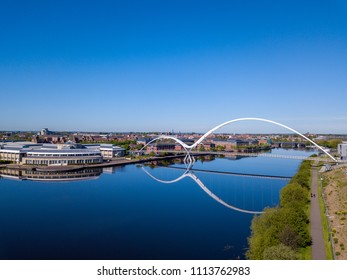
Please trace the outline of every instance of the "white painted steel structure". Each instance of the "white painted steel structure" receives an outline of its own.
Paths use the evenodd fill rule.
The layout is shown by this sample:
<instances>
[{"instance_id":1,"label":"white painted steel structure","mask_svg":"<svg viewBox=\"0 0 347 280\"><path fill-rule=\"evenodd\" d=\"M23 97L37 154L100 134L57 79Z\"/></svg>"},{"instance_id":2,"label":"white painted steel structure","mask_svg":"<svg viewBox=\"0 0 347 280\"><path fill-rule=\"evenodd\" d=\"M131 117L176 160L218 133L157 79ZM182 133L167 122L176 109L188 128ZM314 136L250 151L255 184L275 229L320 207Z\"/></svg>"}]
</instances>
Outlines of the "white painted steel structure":
<instances>
[{"instance_id":1,"label":"white painted steel structure","mask_svg":"<svg viewBox=\"0 0 347 280\"><path fill-rule=\"evenodd\" d=\"M271 120L260 118L250 117L246 117L248 118L239 118L228 121L216 126L207 132L201 137L193 144L192 145L188 145L176 138L171 136L162 135L152 140L144 146L141 150L143 149L151 143L157 140L162 139L171 139L175 141L181 145L186 151L188 153L198 145L211 134L215 131L224 126L235 122L246 121L258 121L270 123L282 127L291 131L300 136L311 143L317 148L330 157L333 161L337 162L337 161L333 156L320 146L316 143L304 135L297 131L285 125Z\"/></svg>"},{"instance_id":2,"label":"white painted steel structure","mask_svg":"<svg viewBox=\"0 0 347 280\"><path fill-rule=\"evenodd\" d=\"M143 167L142 166L142 170L149 176L153 179L161 183L167 184L171 184L179 181L187 177L188 177L194 180L202 190L206 193L212 198L219 203L228 208L239 212L250 214L259 214L264 213L261 211L255 211L243 209L234 206L230 204L229 204L216 195L206 187L202 181L188 168L187 169L182 175L177 178L173 180L167 181L161 180L157 178L151 174Z\"/></svg>"}]
</instances>

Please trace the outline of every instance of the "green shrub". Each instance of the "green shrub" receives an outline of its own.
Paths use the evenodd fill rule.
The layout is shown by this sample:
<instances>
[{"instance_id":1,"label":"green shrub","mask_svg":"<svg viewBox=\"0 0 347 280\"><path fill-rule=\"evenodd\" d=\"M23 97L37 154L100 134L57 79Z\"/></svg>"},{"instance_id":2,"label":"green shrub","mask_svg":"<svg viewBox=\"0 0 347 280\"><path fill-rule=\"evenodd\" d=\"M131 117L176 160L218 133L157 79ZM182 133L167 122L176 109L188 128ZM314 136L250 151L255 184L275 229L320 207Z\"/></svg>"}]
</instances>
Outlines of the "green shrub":
<instances>
[{"instance_id":1,"label":"green shrub","mask_svg":"<svg viewBox=\"0 0 347 280\"><path fill-rule=\"evenodd\" d=\"M263 256L263 259L268 260L296 260L298 259L298 255L294 250L289 247L282 244L278 244L280 245L273 246L265 249Z\"/></svg>"},{"instance_id":2,"label":"green shrub","mask_svg":"<svg viewBox=\"0 0 347 280\"><path fill-rule=\"evenodd\" d=\"M295 183L290 183L281 190L280 206L285 207L296 207L303 208L305 204L309 203L308 202L308 190L301 187L299 184Z\"/></svg>"},{"instance_id":3,"label":"green shrub","mask_svg":"<svg viewBox=\"0 0 347 280\"><path fill-rule=\"evenodd\" d=\"M254 218L251 225L252 233L251 237L249 239L249 249L246 255L251 259L262 259L264 255L265 250L270 247L282 244L292 249L296 249L300 247L305 247L311 244L311 238L307 227L308 219L304 211L299 208L291 208L284 207L280 208L272 208L266 209L262 215Z\"/></svg>"}]
</instances>

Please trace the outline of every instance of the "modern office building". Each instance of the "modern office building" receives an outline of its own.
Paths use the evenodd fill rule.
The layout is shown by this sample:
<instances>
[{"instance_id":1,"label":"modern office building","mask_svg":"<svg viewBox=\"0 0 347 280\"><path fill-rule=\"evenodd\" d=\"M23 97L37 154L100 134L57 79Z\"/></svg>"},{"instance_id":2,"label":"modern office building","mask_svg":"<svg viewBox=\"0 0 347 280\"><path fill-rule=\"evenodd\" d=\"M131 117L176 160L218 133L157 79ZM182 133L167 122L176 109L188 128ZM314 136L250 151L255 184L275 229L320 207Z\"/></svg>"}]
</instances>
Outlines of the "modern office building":
<instances>
[{"instance_id":1,"label":"modern office building","mask_svg":"<svg viewBox=\"0 0 347 280\"><path fill-rule=\"evenodd\" d=\"M125 155L125 149L116 146L104 144L87 145L85 146L72 142L68 142L63 144L43 144L27 142L6 142L1 144L0 145L0 160L10 161L18 164L33 165L77 165L102 163L104 159L111 159L115 157L120 157Z\"/></svg>"},{"instance_id":2,"label":"modern office building","mask_svg":"<svg viewBox=\"0 0 347 280\"><path fill-rule=\"evenodd\" d=\"M102 163L103 159L100 151L96 150L86 149L54 149L50 150L42 149L35 149L31 151L28 151L25 157L23 157L21 163L28 165L74 165L85 164Z\"/></svg>"},{"instance_id":3,"label":"modern office building","mask_svg":"<svg viewBox=\"0 0 347 280\"><path fill-rule=\"evenodd\" d=\"M6 161L10 161L16 163L21 163L23 157L25 157L27 152L34 148L39 147L43 144L38 144L30 142L0 142L0 160Z\"/></svg>"},{"instance_id":4,"label":"modern office building","mask_svg":"<svg viewBox=\"0 0 347 280\"><path fill-rule=\"evenodd\" d=\"M96 149L100 151L104 159L113 159L111 158L121 157L125 156L125 149L111 144L87 144L84 146L90 149Z\"/></svg>"}]
</instances>

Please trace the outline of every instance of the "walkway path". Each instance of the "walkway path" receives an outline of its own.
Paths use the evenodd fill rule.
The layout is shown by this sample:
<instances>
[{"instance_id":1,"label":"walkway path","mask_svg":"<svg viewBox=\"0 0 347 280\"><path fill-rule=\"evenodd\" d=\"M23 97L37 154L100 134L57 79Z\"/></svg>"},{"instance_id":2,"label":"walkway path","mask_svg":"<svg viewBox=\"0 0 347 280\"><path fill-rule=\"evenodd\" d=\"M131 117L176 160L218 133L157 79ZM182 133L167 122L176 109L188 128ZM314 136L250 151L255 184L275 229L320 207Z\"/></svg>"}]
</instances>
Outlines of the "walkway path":
<instances>
[{"instance_id":1,"label":"walkway path","mask_svg":"<svg viewBox=\"0 0 347 280\"><path fill-rule=\"evenodd\" d=\"M311 227L312 247L312 260L325 260L326 258L325 248L323 236L323 232L321 219L320 212L318 197L318 174L316 166L312 166L311 172L312 182L311 189L311 193L315 196L311 198L310 222Z\"/></svg>"}]
</instances>

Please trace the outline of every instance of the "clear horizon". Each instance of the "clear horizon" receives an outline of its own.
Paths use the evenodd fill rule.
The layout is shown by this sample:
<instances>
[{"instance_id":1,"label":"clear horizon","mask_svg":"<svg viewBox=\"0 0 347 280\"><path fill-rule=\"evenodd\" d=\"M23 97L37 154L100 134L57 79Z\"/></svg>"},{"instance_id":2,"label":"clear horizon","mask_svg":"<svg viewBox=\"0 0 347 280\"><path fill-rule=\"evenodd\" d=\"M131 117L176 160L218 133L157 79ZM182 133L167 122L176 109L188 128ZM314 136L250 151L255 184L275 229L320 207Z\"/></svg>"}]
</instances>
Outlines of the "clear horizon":
<instances>
[{"instance_id":1,"label":"clear horizon","mask_svg":"<svg viewBox=\"0 0 347 280\"><path fill-rule=\"evenodd\" d=\"M347 96L347 4L342 0L324 1L221 1L176 1L171 3L164 1L69 1L49 2L39 0L34 2L16 1L1 1L0 8L0 51L1 131L37 131L44 127L57 131L206 131L218 124L235 118L254 117L270 119L287 125L303 133L330 134L347 134L347 116L346 112ZM271 125L253 122L231 125L217 132L234 133L271 133L278 128Z\"/></svg>"},{"instance_id":2,"label":"clear horizon","mask_svg":"<svg viewBox=\"0 0 347 280\"><path fill-rule=\"evenodd\" d=\"M130 133L139 134L162 133L185 134L204 134L207 132L189 131L134 131L111 131L89 130L79 130L81 131L75 130L49 130L55 133L65 133L63 132L72 133L97 133L101 134L105 133L110 134L114 133L115 134L121 134ZM224 135L222 134L228 135L232 134L239 135L247 134L252 135L271 135L278 134L282 135L286 134L291 135L297 135L297 134L289 131L285 132L278 132L274 131L265 133L243 132L219 132L217 131L211 134L214 135ZM0 130L0 133L9 132L18 133L22 132L23 133L37 133L41 130ZM303 134L312 134L326 136L330 135L343 136L347 136L347 134L329 133L315 133L307 132Z\"/></svg>"}]
</instances>

